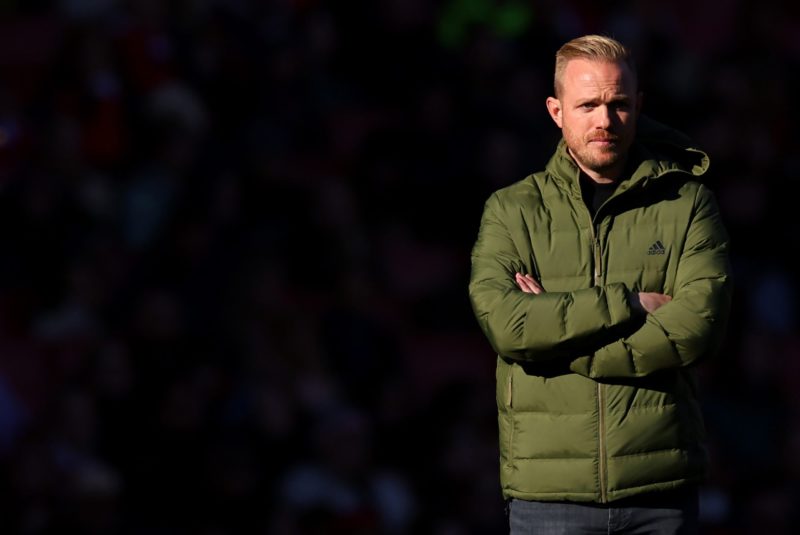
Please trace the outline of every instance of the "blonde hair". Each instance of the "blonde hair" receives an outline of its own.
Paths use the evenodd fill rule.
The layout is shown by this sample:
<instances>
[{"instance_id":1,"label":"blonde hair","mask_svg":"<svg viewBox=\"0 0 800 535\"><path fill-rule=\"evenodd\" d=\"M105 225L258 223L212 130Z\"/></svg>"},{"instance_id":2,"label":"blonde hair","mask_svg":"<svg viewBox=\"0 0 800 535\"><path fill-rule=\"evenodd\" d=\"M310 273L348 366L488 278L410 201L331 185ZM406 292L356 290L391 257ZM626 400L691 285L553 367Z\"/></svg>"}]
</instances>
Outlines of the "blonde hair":
<instances>
[{"instance_id":1,"label":"blonde hair","mask_svg":"<svg viewBox=\"0 0 800 535\"><path fill-rule=\"evenodd\" d=\"M556 98L560 94L562 77L567 64L571 59L585 59L593 61L624 62L628 66L636 78L636 70L631 51L615 39L600 35L587 35L573 39L566 43L557 51L556 56L554 83L554 87Z\"/></svg>"}]
</instances>

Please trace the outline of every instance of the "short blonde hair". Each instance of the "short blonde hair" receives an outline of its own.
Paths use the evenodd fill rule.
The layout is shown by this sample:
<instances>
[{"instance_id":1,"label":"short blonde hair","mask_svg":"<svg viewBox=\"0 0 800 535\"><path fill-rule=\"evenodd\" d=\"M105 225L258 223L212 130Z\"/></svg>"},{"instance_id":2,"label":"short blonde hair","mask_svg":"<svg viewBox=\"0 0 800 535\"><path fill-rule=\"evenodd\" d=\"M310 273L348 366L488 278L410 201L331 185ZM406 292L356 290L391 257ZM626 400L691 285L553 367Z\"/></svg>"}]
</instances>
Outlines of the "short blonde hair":
<instances>
[{"instance_id":1,"label":"short blonde hair","mask_svg":"<svg viewBox=\"0 0 800 535\"><path fill-rule=\"evenodd\" d=\"M628 66L636 78L636 70L631 51L620 42L610 37L599 35L586 35L574 39L566 43L557 51L556 56L554 83L555 96L558 97L561 91L561 82L567 63L573 59L585 59L594 61L623 62Z\"/></svg>"}]
</instances>

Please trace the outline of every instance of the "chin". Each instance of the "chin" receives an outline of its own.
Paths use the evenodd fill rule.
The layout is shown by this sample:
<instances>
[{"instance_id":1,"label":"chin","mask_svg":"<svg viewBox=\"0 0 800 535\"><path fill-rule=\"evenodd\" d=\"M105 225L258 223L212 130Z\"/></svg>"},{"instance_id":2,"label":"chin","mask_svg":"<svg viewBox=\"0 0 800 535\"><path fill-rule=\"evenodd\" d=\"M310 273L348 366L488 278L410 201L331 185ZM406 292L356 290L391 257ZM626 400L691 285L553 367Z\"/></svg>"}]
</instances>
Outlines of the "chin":
<instances>
[{"instance_id":1,"label":"chin","mask_svg":"<svg viewBox=\"0 0 800 535\"><path fill-rule=\"evenodd\" d=\"M620 162L620 158L617 157L613 158L599 159L594 159L590 162L591 164L590 168L594 170L601 171L613 168L616 165Z\"/></svg>"}]
</instances>

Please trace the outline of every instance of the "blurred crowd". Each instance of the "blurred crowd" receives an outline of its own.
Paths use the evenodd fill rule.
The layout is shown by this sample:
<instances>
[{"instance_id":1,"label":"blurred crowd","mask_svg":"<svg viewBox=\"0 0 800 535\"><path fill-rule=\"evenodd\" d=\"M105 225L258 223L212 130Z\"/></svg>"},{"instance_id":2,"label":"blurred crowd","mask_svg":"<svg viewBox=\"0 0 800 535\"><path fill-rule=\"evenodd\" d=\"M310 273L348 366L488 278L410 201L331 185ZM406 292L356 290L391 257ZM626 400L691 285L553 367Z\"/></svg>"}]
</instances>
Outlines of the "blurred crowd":
<instances>
[{"instance_id":1,"label":"blurred crowd","mask_svg":"<svg viewBox=\"0 0 800 535\"><path fill-rule=\"evenodd\" d=\"M0 2L0 526L4 534L404 534L469 535L507 532L499 484L493 353L480 332L468 302L469 255L485 199L493 191L543 167L560 135L545 113L544 99L551 92L554 51L565 41L583 33L609 33L635 49L647 114L686 132L712 155L710 186L716 192L732 239L736 290L730 332L722 354L699 368L713 469L700 497L705 534L793 533L800 517L800 358L796 280L791 272L799 220L790 216L800 188L799 111L788 103L800 90L800 10L796 3L740 0L615 1L561 0L351 0L36 0Z\"/></svg>"}]
</instances>

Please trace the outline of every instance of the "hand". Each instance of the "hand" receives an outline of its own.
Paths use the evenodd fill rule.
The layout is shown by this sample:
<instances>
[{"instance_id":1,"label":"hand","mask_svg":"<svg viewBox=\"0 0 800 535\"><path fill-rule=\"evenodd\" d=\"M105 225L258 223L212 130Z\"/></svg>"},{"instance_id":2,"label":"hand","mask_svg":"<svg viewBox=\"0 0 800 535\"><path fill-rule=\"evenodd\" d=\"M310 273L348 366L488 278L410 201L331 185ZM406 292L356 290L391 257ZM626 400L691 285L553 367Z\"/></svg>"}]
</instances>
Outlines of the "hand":
<instances>
[{"instance_id":1,"label":"hand","mask_svg":"<svg viewBox=\"0 0 800 535\"><path fill-rule=\"evenodd\" d=\"M524 275L518 272L515 275L515 281L519 288L525 293L534 294L538 295L545 292L539 282L530 275Z\"/></svg>"},{"instance_id":2,"label":"hand","mask_svg":"<svg viewBox=\"0 0 800 535\"><path fill-rule=\"evenodd\" d=\"M652 292L632 292L630 295L630 304L633 309L640 312L652 313L665 304L672 300L671 296L664 294Z\"/></svg>"}]
</instances>

